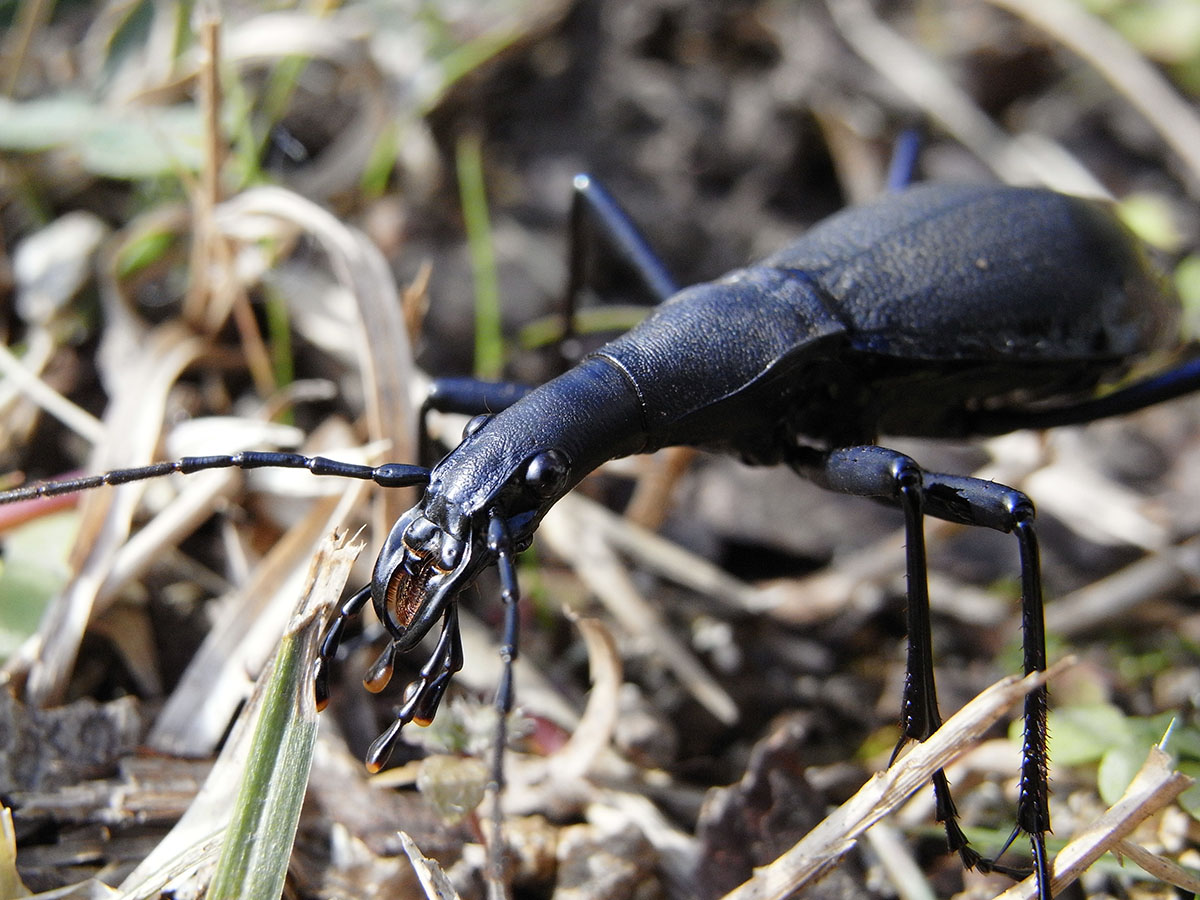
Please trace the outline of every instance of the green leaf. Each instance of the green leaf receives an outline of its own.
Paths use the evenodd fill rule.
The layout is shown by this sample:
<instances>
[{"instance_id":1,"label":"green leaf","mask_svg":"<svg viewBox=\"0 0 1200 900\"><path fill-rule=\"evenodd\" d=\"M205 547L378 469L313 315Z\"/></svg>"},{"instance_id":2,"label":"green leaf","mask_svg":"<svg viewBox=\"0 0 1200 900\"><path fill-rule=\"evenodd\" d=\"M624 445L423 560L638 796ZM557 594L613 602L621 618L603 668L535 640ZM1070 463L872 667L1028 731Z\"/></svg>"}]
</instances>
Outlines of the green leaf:
<instances>
[{"instance_id":1,"label":"green leaf","mask_svg":"<svg viewBox=\"0 0 1200 900\"><path fill-rule=\"evenodd\" d=\"M1100 703L1073 706L1051 711L1049 718L1049 749L1051 760L1064 765L1078 765L1100 761L1109 750L1130 743L1132 739L1132 730L1127 717L1121 710L1109 704Z\"/></svg>"},{"instance_id":2,"label":"green leaf","mask_svg":"<svg viewBox=\"0 0 1200 900\"><path fill-rule=\"evenodd\" d=\"M121 244L116 256L116 268L119 278L128 278L160 260L176 243L178 236L175 232L166 228L155 227L142 230Z\"/></svg>"},{"instance_id":3,"label":"green leaf","mask_svg":"<svg viewBox=\"0 0 1200 900\"><path fill-rule=\"evenodd\" d=\"M1183 246L1183 238L1174 221L1171 208L1163 196L1144 192L1130 194L1120 200L1117 211L1120 218L1142 240L1164 251L1176 251Z\"/></svg>"},{"instance_id":4,"label":"green leaf","mask_svg":"<svg viewBox=\"0 0 1200 900\"><path fill-rule=\"evenodd\" d=\"M253 900L273 900L281 896L310 768L317 728L309 661L297 632L290 632L280 645L255 732L253 746L208 897Z\"/></svg>"},{"instance_id":5,"label":"green leaf","mask_svg":"<svg viewBox=\"0 0 1200 900\"><path fill-rule=\"evenodd\" d=\"M41 516L5 533L3 562L0 566L0 659L7 658L35 631L47 604L65 586L70 574L67 558L75 539L79 518L76 510L68 510Z\"/></svg>"},{"instance_id":6,"label":"green leaf","mask_svg":"<svg viewBox=\"0 0 1200 900\"><path fill-rule=\"evenodd\" d=\"M1110 806L1118 801L1145 761L1149 746L1141 747L1132 742L1113 749L1106 753L1101 760L1097 775L1097 785L1101 798Z\"/></svg>"},{"instance_id":7,"label":"green leaf","mask_svg":"<svg viewBox=\"0 0 1200 900\"><path fill-rule=\"evenodd\" d=\"M456 163L460 194L475 284L475 376L487 380L497 380L502 373L504 352L502 339L499 288L484 179L481 140L478 135L468 134L460 138L456 146Z\"/></svg>"},{"instance_id":8,"label":"green leaf","mask_svg":"<svg viewBox=\"0 0 1200 900\"><path fill-rule=\"evenodd\" d=\"M112 108L98 105L81 94L63 94L21 102L0 98L0 150L21 152L64 151L73 153L87 172L98 176L132 180L174 174L180 171L198 171L203 158L202 123L197 109L189 105L166 107Z\"/></svg>"},{"instance_id":9,"label":"green leaf","mask_svg":"<svg viewBox=\"0 0 1200 900\"><path fill-rule=\"evenodd\" d=\"M1194 818L1200 820L1200 762L1186 761L1178 764L1177 768L1182 773L1194 779L1195 783L1179 796L1177 803Z\"/></svg>"}]
</instances>

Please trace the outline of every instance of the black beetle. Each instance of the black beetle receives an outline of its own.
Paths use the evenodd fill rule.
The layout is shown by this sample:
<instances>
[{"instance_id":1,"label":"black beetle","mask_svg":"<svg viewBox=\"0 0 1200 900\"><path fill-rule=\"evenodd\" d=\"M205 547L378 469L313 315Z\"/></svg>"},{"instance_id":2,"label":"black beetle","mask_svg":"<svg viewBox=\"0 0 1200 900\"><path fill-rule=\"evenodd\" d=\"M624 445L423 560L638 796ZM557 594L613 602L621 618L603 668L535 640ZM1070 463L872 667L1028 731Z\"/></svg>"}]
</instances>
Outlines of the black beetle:
<instances>
[{"instance_id":1,"label":"black beetle","mask_svg":"<svg viewBox=\"0 0 1200 900\"><path fill-rule=\"evenodd\" d=\"M973 478L928 472L906 456L874 444L880 434L956 437L1086 420L1133 409L1193 390L1200 384L1200 366L1193 363L1095 400L1097 389L1116 381L1140 358L1176 346L1180 304L1138 244L1105 204L1040 189L936 184L915 187L837 214L763 261L680 292L615 203L592 179L576 179L575 226L586 209L662 302L641 325L585 357L577 366L533 391L443 385L434 405L508 407L470 423L461 444L431 470L396 464L373 468L284 453L252 453L195 458L7 492L0 503L203 468L285 466L397 485L429 482L423 500L395 524L378 557L372 583L346 602L328 629L315 675L319 701L327 699L326 673L347 622L370 599L390 635L389 645L364 680L375 691L388 683L395 654L415 648L437 621L442 621L440 640L389 729L370 748L368 766L381 768L404 723L431 721L450 679L463 663L455 600L486 565L498 565L506 611L502 653L506 665L495 703L503 713L511 707L518 590L512 557L529 545L544 513L586 475L608 459L683 443L728 452L760 465L782 463L832 491L878 498L903 508L907 535L909 652L900 741L926 739L941 723L933 678L923 516L1015 533L1021 553L1025 672L1046 668L1038 551L1032 502L1012 488ZM1024 758L1016 831L1030 834L1040 896L1049 898L1049 879L1044 837L1050 826L1046 772L1046 690L1041 687L1026 699ZM965 864L1004 869L976 854L961 831L943 772L934 777L938 817ZM578 288L579 252L572 252L572 286Z\"/></svg>"}]
</instances>

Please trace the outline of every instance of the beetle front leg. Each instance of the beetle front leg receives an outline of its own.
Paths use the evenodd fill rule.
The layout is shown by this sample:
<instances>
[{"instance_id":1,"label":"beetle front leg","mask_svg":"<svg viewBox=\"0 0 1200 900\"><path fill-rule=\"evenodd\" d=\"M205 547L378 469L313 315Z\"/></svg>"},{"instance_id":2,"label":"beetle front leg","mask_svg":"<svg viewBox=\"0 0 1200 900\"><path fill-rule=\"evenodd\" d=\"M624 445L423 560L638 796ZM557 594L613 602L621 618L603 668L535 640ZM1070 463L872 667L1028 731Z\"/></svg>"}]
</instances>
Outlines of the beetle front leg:
<instances>
[{"instance_id":1,"label":"beetle front leg","mask_svg":"<svg viewBox=\"0 0 1200 900\"><path fill-rule=\"evenodd\" d=\"M503 840L501 794L505 787L504 768L504 756L508 740L508 717L514 705L514 665L519 652L519 607L520 597L511 536L504 519L494 515L489 522L487 542L489 552L495 559L501 587L501 598L504 612L503 631L500 649L501 675L494 700L494 707L497 719L489 786L492 799L492 821L493 831L489 847L489 877L499 883L503 882L505 873L505 846Z\"/></svg>"},{"instance_id":2,"label":"beetle front leg","mask_svg":"<svg viewBox=\"0 0 1200 900\"><path fill-rule=\"evenodd\" d=\"M328 703L330 695L328 680L329 669L335 658L342 639L346 624L350 619L359 614L370 597L370 585L357 592L342 605L328 626L324 634L319 652L313 666L313 679L317 708L322 711Z\"/></svg>"}]
</instances>

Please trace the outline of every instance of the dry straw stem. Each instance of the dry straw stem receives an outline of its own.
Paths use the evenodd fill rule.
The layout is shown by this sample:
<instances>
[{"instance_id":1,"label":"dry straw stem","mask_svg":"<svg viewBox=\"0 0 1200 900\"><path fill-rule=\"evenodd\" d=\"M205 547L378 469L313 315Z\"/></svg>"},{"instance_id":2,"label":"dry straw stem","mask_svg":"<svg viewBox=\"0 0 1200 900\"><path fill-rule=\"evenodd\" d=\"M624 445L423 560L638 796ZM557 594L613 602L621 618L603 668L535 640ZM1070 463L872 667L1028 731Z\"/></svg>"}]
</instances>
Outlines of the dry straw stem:
<instances>
[{"instance_id":1,"label":"dry straw stem","mask_svg":"<svg viewBox=\"0 0 1200 900\"><path fill-rule=\"evenodd\" d=\"M941 65L878 18L866 0L826 0L826 5L839 31L859 56L908 97L911 102L973 153L1003 180L1010 183L1039 183L1072 193L1106 197L1108 191L1060 145L1043 136L1028 133L1012 136L993 121L962 88L955 84Z\"/></svg>"},{"instance_id":2,"label":"dry straw stem","mask_svg":"<svg viewBox=\"0 0 1200 900\"><path fill-rule=\"evenodd\" d=\"M1110 575L1056 599L1046 610L1046 629L1062 639L1068 639L1136 613L1142 607L1161 603L1164 598L1180 596L1189 590L1200 569L1200 536L1192 537L1175 547L1168 547L1153 556L1148 556Z\"/></svg>"},{"instance_id":3,"label":"dry straw stem","mask_svg":"<svg viewBox=\"0 0 1200 900\"><path fill-rule=\"evenodd\" d=\"M1156 745L1151 750L1145 763L1118 802L1067 845L1055 858L1052 868L1051 892L1057 894L1073 882L1102 855L1110 850L1124 852L1137 862L1148 861L1144 868L1151 872L1150 857L1160 863L1153 872L1157 877L1186 876L1187 890L1197 891L1197 878L1148 852L1123 840L1140 823L1173 801L1192 784L1192 779L1172 770L1169 754ZM1036 896L1036 887L1031 877L1002 893L994 900L1028 900Z\"/></svg>"},{"instance_id":4,"label":"dry straw stem","mask_svg":"<svg viewBox=\"0 0 1200 900\"><path fill-rule=\"evenodd\" d=\"M367 490L364 481L348 485L343 495L324 498L314 503L301 520L276 543L242 588L225 598L221 604L212 627L156 721L146 743L159 752L187 756L209 753L218 745L228 722L248 691L246 672L258 672L270 657L287 622L296 596L304 591L303 575L307 564L319 554L330 530L342 524Z\"/></svg>"},{"instance_id":5,"label":"dry straw stem","mask_svg":"<svg viewBox=\"0 0 1200 900\"><path fill-rule=\"evenodd\" d=\"M16 866L16 838L11 809L0 805L0 897L15 898L27 896L31 893L22 882Z\"/></svg>"},{"instance_id":6,"label":"dry straw stem","mask_svg":"<svg viewBox=\"0 0 1200 900\"><path fill-rule=\"evenodd\" d=\"M399 835L403 848L411 863L423 890L428 900L461 900L450 880L436 860L425 856L410 836L402 830Z\"/></svg>"},{"instance_id":7,"label":"dry straw stem","mask_svg":"<svg viewBox=\"0 0 1200 900\"><path fill-rule=\"evenodd\" d=\"M87 624L99 609L98 596L107 579L114 559L131 530L133 517L143 486L134 484L88 494L84 502L84 513L71 563L77 575L46 611L38 632L7 665L8 672L27 670L26 696L31 705L45 706L62 700ZM99 471L120 465L139 465L150 461L162 430L169 390L178 376L202 353L203 343L180 330L163 325L146 337L139 351L127 356L123 375L133 382L116 391L104 418L106 441L97 448L94 468Z\"/></svg>"},{"instance_id":8,"label":"dry straw stem","mask_svg":"<svg viewBox=\"0 0 1200 900\"><path fill-rule=\"evenodd\" d=\"M1114 30L1079 4L1055 0L990 0L993 4L1027 20L1076 53L1094 67L1151 123L1165 143L1173 149L1189 168L1194 184L1200 184L1200 120L1190 105L1180 97L1168 81Z\"/></svg>"},{"instance_id":9,"label":"dry straw stem","mask_svg":"<svg viewBox=\"0 0 1200 900\"><path fill-rule=\"evenodd\" d=\"M5 387L14 392L19 392L52 416L92 443L98 443L104 439L104 425L90 413L70 401L39 378L37 373L28 368L26 361L31 354L27 352L24 358L18 358L6 347L0 345L0 373L5 379ZM49 348L50 344L43 339L38 344Z\"/></svg>"},{"instance_id":10,"label":"dry straw stem","mask_svg":"<svg viewBox=\"0 0 1200 900\"><path fill-rule=\"evenodd\" d=\"M577 493L572 493L566 498L576 526L600 535L608 545L641 567L725 605L734 613L756 613L770 608L769 600L760 588L733 576L709 560Z\"/></svg>"},{"instance_id":11,"label":"dry straw stem","mask_svg":"<svg viewBox=\"0 0 1200 900\"><path fill-rule=\"evenodd\" d=\"M929 781L935 771L948 765L977 742L996 721L1031 690L1060 674L1072 661L1068 659L1058 663L1046 672L1032 674L1024 678L1010 676L989 687L952 717L928 740L915 744L888 769L875 775L859 791L794 846L773 862L757 870L752 878L727 895L723 900L781 900L815 881L856 845L857 840L869 827L905 802L910 795Z\"/></svg>"},{"instance_id":12,"label":"dry straw stem","mask_svg":"<svg viewBox=\"0 0 1200 900\"><path fill-rule=\"evenodd\" d=\"M610 744L620 717L620 690L623 680L622 662L613 636L600 620L571 616L587 647L591 685L584 713L566 745L555 756L554 777L566 780L585 777Z\"/></svg>"},{"instance_id":13,"label":"dry straw stem","mask_svg":"<svg viewBox=\"0 0 1200 900\"><path fill-rule=\"evenodd\" d=\"M1128 857L1146 872L1161 881L1179 888L1183 891L1194 893L1200 892L1200 877L1193 871L1187 870L1173 861L1151 852L1145 848L1126 839L1120 839L1108 849L1119 857Z\"/></svg>"},{"instance_id":14,"label":"dry straw stem","mask_svg":"<svg viewBox=\"0 0 1200 900\"><path fill-rule=\"evenodd\" d=\"M221 205L216 212L218 226L228 236L254 240L261 236L263 219L287 224L315 240L326 253L333 277L355 298L355 325L359 339L362 384L369 442L389 441L393 460L416 459L416 415L408 388L416 372L397 289L382 253L365 235L341 223L330 212L293 192L274 187L261 187L246 191ZM381 493L376 524L380 533L385 533L412 501L408 491L390 490Z\"/></svg>"},{"instance_id":15,"label":"dry straw stem","mask_svg":"<svg viewBox=\"0 0 1200 900\"><path fill-rule=\"evenodd\" d=\"M641 635L652 641L656 651L690 693L722 722L731 723L738 719L737 704L682 641L674 635L655 606L649 603L635 585L628 568L615 552L610 537L593 524L601 517L596 504L590 503L573 494L561 499L543 521L541 536L555 553L572 564L580 578L630 634Z\"/></svg>"}]
</instances>

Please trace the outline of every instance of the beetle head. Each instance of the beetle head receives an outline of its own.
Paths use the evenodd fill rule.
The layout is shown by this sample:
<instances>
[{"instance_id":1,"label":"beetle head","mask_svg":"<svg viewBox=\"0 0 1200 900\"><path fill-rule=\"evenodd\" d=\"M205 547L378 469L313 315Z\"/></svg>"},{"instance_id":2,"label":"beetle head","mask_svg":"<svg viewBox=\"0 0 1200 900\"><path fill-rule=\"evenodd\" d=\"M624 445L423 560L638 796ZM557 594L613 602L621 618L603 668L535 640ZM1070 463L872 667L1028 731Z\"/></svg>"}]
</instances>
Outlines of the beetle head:
<instances>
[{"instance_id":1,"label":"beetle head","mask_svg":"<svg viewBox=\"0 0 1200 900\"><path fill-rule=\"evenodd\" d=\"M434 469L425 498L396 522L383 545L372 578L372 600L399 653L413 648L445 613L458 594L470 585L483 568L495 562L495 552L488 547L488 534L494 520L501 521L515 551L527 549L542 515L567 489L570 467L563 451L542 448L527 453L514 464L479 451L497 449L479 432L484 420L477 418L468 425L463 443Z\"/></svg>"}]
</instances>

